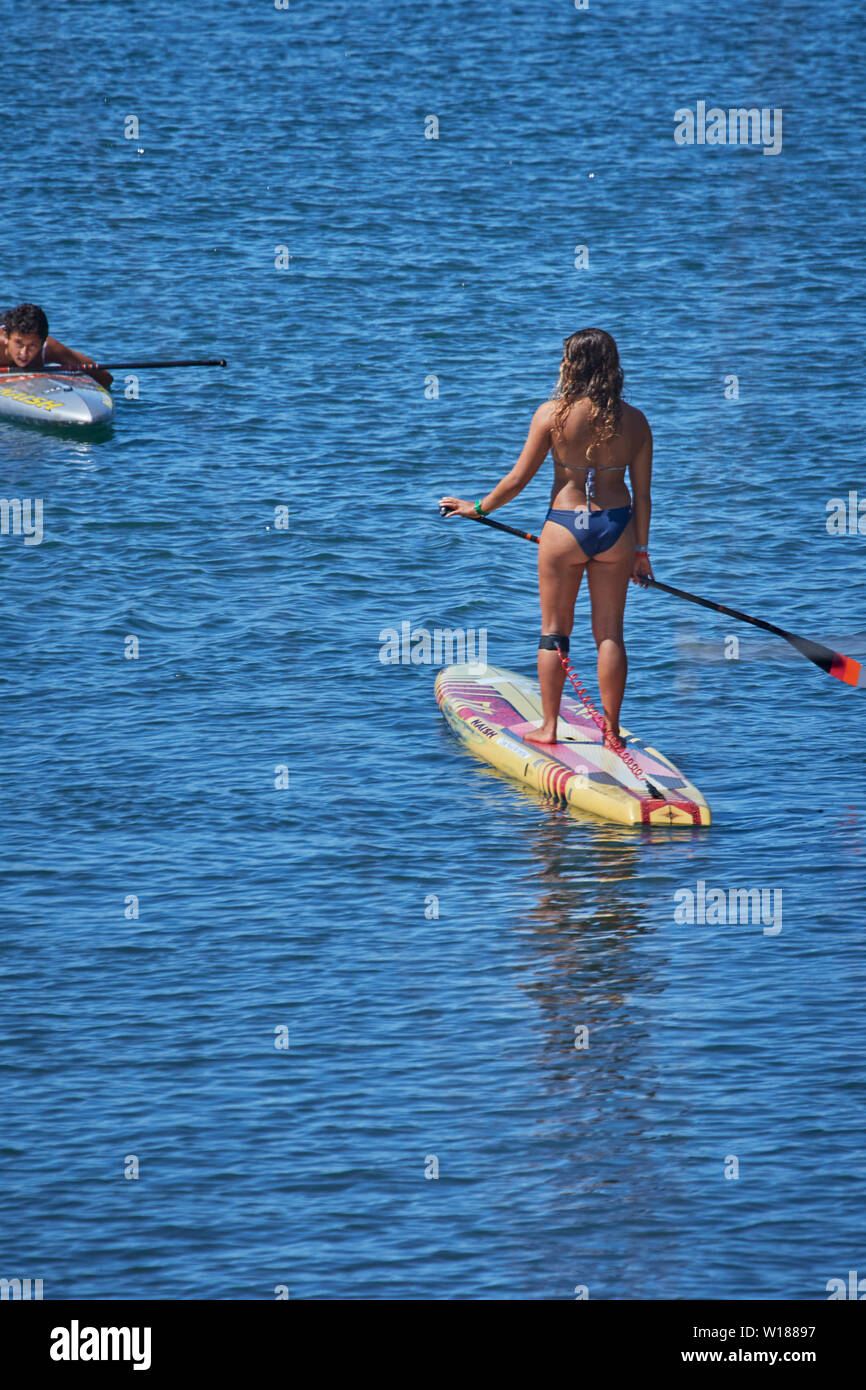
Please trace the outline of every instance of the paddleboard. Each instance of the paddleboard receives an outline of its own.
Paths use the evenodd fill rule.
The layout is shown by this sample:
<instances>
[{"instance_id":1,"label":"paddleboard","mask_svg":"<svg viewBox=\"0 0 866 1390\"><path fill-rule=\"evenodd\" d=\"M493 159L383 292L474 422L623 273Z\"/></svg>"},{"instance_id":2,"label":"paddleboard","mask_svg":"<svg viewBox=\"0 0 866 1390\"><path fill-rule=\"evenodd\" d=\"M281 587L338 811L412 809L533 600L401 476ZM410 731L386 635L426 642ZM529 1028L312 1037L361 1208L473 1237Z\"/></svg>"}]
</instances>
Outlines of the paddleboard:
<instances>
[{"instance_id":1,"label":"paddleboard","mask_svg":"<svg viewBox=\"0 0 866 1390\"><path fill-rule=\"evenodd\" d=\"M666 757L621 727L622 740L648 782L641 781L617 753L604 747L601 731L576 697L563 694L555 744L541 745L527 742L525 735L543 721L538 681L494 666L458 664L440 670L435 683L436 700L451 728L472 751L499 770L535 788L555 800L624 825L710 825L710 810L704 797Z\"/></svg>"},{"instance_id":2,"label":"paddleboard","mask_svg":"<svg viewBox=\"0 0 866 1390\"><path fill-rule=\"evenodd\" d=\"M107 423L113 419L114 404L110 393L87 375L65 374L59 369L57 374L0 374L0 416L61 425L91 425Z\"/></svg>"}]
</instances>

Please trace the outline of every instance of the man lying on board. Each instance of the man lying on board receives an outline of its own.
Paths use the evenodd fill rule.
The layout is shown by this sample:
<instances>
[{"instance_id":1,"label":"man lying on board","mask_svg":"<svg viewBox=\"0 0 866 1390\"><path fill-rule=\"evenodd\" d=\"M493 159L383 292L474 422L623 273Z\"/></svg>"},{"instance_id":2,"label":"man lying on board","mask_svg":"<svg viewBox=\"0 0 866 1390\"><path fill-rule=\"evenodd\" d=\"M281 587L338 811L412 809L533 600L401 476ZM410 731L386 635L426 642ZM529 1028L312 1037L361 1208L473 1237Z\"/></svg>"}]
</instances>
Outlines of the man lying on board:
<instances>
[{"instance_id":1,"label":"man lying on board","mask_svg":"<svg viewBox=\"0 0 866 1390\"><path fill-rule=\"evenodd\" d=\"M7 366L23 372L55 363L65 367L86 368L90 376L107 389L114 379L110 373L96 368L91 358L64 345L48 335L48 320L42 309L32 304L23 304L0 313L0 367Z\"/></svg>"}]
</instances>

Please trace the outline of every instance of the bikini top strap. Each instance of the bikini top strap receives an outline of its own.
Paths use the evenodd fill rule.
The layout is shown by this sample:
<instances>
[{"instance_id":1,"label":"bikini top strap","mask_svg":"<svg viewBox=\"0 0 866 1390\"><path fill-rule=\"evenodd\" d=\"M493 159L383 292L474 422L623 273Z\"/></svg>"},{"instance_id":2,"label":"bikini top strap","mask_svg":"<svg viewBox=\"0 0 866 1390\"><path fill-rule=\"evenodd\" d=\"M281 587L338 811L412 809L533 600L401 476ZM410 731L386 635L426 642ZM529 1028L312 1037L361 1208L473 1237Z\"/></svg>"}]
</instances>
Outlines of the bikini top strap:
<instances>
[{"instance_id":1,"label":"bikini top strap","mask_svg":"<svg viewBox=\"0 0 866 1390\"><path fill-rule=\"evenodd\" d=\"M587 463L577 464L567 464L557 459L555 452L551 450L552 456L554 461L557 466L570 470L585 469L589 472L595 473L599 471L626 471L629 465L608 465L600 466Z\"/></svg>"},{"instance_id":2,"label":"bikini top strap","mask_svg":"<svg viewBox=\"0 0 866 1390\"><path fill-rule=\"evenodd\" d=\"M625 472L628 465L615 465L597 466L587 463L574 465L562 464L557 460L555 452L551 449L554 463L571 471L586 469L585 488L587 500L594 498L595 492L596 472L601 471L621 471Z\"/></svg>"}]
</instances>

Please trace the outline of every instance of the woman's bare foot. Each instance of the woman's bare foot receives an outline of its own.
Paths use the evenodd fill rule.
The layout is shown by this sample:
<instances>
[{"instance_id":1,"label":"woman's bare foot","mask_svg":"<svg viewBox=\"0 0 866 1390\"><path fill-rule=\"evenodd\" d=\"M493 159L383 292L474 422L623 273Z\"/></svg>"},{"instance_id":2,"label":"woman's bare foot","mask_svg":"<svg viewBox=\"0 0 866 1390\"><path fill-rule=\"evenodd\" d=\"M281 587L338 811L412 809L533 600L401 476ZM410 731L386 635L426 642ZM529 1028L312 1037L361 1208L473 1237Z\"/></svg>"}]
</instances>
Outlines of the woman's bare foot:
<instances>
[{"instance_id":1,"label":"woman's bare foot","mask_svg":"<svg viewBox=\"0 0 866 1390\"><path fill-rule=\"evenodd\" d=\"M523 735L524 740L540 743L556 743L556 728L543 724L536 729Z\"/></svg>"}]
</instances>

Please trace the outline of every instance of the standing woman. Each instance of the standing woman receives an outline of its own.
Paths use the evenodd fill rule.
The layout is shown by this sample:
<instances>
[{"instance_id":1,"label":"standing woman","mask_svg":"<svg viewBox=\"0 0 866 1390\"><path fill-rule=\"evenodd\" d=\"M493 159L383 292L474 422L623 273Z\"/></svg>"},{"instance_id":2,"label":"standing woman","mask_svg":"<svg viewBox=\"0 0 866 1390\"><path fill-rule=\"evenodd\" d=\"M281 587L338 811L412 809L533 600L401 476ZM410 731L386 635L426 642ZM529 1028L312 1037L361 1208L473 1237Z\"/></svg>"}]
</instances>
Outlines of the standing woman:
<instances>
[{"instance_id":1,"label":"standing woman","mask_svg":"<svg viewBox=\"0 0 866 1390\"><path fill-rule=\"evenodd\" d=\"M568 653L575 603L584 571L588 571L593 633L598 652L598 680L604 713L605 741L619 740L619 716L626 682L627 660L623 636L623 618L628 582L652 575L648 551L652 446L651 430L642 412L621 399L623 376L615 340L603 330L587 327L565 339L558 384L554 396L536 409L525 444L515 465L485 498L472 503L452 496L440 499L448 515L482 516L511 500L526 486L551 451L554 467L550 506L540 538L538 561L542 630L537 661L544 722L525 738L541 743L555 742L558 715L565 674L558 652ZM625 483L626 470L632 483L633 503Z\"/></svg>"}]
</instances>

